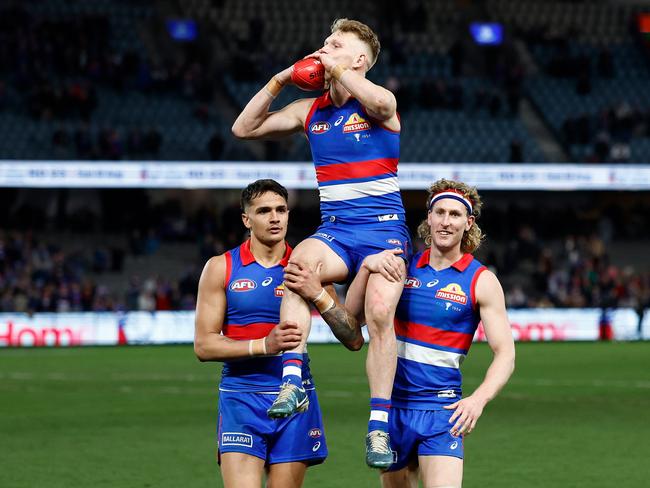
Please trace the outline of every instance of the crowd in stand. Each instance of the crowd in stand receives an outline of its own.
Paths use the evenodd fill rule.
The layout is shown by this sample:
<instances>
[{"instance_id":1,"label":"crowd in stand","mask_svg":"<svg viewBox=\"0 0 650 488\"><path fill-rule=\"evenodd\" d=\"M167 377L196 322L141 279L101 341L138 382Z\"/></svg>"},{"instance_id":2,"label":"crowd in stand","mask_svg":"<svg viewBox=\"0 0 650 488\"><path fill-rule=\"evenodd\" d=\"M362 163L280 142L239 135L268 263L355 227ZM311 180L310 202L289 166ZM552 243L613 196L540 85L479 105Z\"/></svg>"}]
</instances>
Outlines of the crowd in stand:
<instances>
[{"instance_id":1,"label":"crowd in stand","mask_svg":"<svg viewBox=\"0 0 650 488\"><path fill-rule=\"evenodd\" d=\"M562 127L562 132L565 143L569 144L592 145L593 151L586 157L586 162L596 163L609 162L627 162L630 157L630 142L635 139L642 138L650 138L650 108L646 110L634 108L628 103L623 102L607 108L598 113L577 115L566 119Z\"/></svg>"},{"instance_id":2,"label":"crowd in stand","mask_svg":"<svg viewBox=\"0 0 650 488\"><path fill-rule=\"evenodd\" d=\"M198 279L195 268L190 268L184 276L174 278L152 274L146 277L132 276L126 290L110 289L104 282L107 275L119 276L123 271L126 250L118 246L73 249L69 248L64 249L46 238L40 238L29 232L0 232L0 311L24 313L45 312L65 312L131 310L155 311L160 310L193 310ZM157 244L144 241L137 252L155 253Z\"/></svg>"},{"instance_id":3,"label":"crowd in stand","mask_svg":"<svg viewBox=\"0 0 650 488\"><path fill-rule=\"evenodd\" d=\"M203 263L211 257L239 244L246 236L239 220L239 211L234 206L224 209L219 225L207 225L210 219L196 219L194 224L161 225L144 233L133 230L124 245L86 245L61 247L44 233L39 236L29 231L0 231L0 312L53 312L131 310L193 310L195 303L198 278ZM516 232L499 241L491 237L487 248L477 256L498 274L504 283L508 307L595 307L599 308L630 307L641 309L650 307L650 270L614 264L607 251L612 247L612 229L606 218L597 226L598 234L557 233L541 238L530 225L521 225ZM202 236L196 243L194 257L188 260L185 271L177 276L158 275L155 270L161 268L165 258L156 256L167 242L177 242L196 230ZM159 259L160 266L150 265L151 273L144 276L130 276L128 285L115 285L129 271L124 262L144 256ZM289 240L294 243L306 236L295 234ZM423 249L423 242L416 241L416 248ZM82 243L85 237L79 234L78 239Z\"/></svg>"},{"instance_id":4,"label":"crowd in stand","mask_svg":"<svg viewBox=\"0 0 650 488\"><path fill-rule=\"evenodd\" d=\"M98 90L110 90L117 93L138 92L156 97L163 95L173 95L189 102L188 112L193 114L198 123L207 123L211 116L210 106L214 92L214 79L206 71L205 53L196 45L187 46L184 58L174 58L163 54L154 61L148 58L143 50L133 48L125 51L115 49L110 42L116 35L108 15L69 15L54 19L34 15L27 6L16 2L0 10L0 87L0 112L9 108L28 115L36 121L71 122L75 129L68 129L62 126L53 130L51 140L53 158L104 159L154 159L159 157L165 133L153 125L158 121L152 120L149 127L119 127L110 121L97 119ZM213 144L205 148L206 156L222 155Z\"/></svg>"}]
</instances>

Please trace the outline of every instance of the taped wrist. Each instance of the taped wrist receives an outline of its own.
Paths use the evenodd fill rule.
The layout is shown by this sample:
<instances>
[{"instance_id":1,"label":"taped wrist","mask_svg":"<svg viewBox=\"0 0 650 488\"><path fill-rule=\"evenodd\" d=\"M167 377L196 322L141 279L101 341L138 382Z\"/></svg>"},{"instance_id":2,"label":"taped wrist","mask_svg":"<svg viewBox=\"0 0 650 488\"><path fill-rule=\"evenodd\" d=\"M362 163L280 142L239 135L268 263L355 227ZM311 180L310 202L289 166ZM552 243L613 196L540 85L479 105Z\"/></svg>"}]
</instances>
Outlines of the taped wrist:
<instances>
[{"instance_id":1,"label":"taped wrist","mask_svg":"<svg viewBox=\"0 0 650 488\"><path fill-rule=\"evenodd\" d=\"M340 81L341 78L344 72L348 69L340 65L337 65L332 68L331 74L334 79L338 81Z\"/></svg>"},{"instance_id":2,"label":"taped wrist","mask_svg":"<svg viewBox=\"0 0 650 488\"><path fill-rule=\"evenodd\" d=\"M320 314L322 314L330 310L335 307L335 302L333 298L326 292L324 288L323 288L317 297L312 300L312 301L318 310Z\"/></svg>"},{"instance_id":3,"label":"taped wrist","mask_svg":"<svg viewBox=\"0 0 650 488\"><path fill-rule=\"evenodd\" d=\"M253 356L266 355L267 353L266 349L265 338L250 340L248 347L249 356Z\"/></svg>"},{"instance_id":4,"label":"taped wrist","mask_svg":"<svg viewBox=\"0 0 650 488\"><path fill-rule=\"evenodd\" d=\"M265 87L266 92L271 98L275 99L284 86L281 82L280 83L274 75L269 81Z\"/></svg>"}]
</instances>

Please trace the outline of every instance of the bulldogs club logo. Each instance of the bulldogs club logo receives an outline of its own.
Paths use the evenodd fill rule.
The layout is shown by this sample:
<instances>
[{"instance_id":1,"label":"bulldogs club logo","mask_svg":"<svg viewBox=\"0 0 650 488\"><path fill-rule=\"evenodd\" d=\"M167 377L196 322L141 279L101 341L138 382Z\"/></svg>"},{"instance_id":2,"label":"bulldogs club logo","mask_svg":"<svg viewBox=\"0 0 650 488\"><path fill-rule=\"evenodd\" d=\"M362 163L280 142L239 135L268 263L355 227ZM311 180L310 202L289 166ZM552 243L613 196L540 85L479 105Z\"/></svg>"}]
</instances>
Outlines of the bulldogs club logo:
<instances>
[{"instance_id":1,"label":"bulldogs club logo","mask_svg":"<svg viewBox=\"0 0 650 488\"><path fill-rule=\"evenodd\" d=\"M317 135L322 134L330 130L331 126L328 122L320 121L321 122L316 122L310 125L310 132Z\"/></svg>"},{"instance_id":2,"label":"bulldogs club logo","mask_svg":"<svg viewBox=\"0 0 650 488\"><path fill-rule=\"evenodd\" d=\"M256 282L252 280L248 279L239 279L231 283L230 287L229 287L231 291L236 292L246 292L254 290L257 286Z\"/></svg>"},{"instance_id":3,"label":"bulldogs club logo","mask_svg":"<svg viewBox=\"0 0 650 488\"><path fill-rule=\"evenodd\" d=\"M407 277L404 283L404 288L420 288L421 286L421 281L418 279L414 277Z\"/></svg>"},{"instance_id":4,"label":"bulldogs club logo","mask_svg":"<svg viewBox=\"0 0 650 488\"><path fill-rule=\"evenodd\" d=\"M274 293L275 297L283 297L284 293L284 284L281 284L274 289Z\"/></svg>"},{"instance_id":5,"label":"bulldogs club logo","mask_svg":"<svg viewBox=\"0 0 650 488\"><path fill-rule=\"evenodd\" d=\"M369 130L371 129L370 123L360 116L355 111L348 119L343 126L343 133L351 133Z\"/></svg>"},{"instance_id":6,"label":"bulldogs club logo","mask_svg":"<svg viewBox=\"0 0 650 488\"><path fill-rule=\"evenodd\" d=\"M467 303L467 297L466 293L462 290L461 286L455 283L452 283L438 290L437 291L435 297L442 300L449 301L457 303L464 305Z\"/></svg>"}]
</instances>

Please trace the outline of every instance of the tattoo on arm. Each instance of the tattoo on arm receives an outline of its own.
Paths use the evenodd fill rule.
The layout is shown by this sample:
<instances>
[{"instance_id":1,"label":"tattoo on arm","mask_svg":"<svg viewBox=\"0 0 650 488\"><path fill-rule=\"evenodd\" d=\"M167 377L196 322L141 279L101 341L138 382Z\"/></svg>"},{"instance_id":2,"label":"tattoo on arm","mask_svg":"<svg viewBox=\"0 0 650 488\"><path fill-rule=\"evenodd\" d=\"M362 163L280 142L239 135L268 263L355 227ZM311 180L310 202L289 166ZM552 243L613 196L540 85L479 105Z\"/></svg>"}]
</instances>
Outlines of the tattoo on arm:
<instances>
[{"instance_id":1,"label":"tattoo on arm","mask_svg":"<svg viewBox=\"0 0 650 488\"><path fill-rule=\"evenodd\" d=\"M363 343L363 338L360 327L357 320L347 312L345 308L340 305L338 305L322 314L323 318L329 326L336 338L349 349L356 350L360 348Z\"/></svg>"}]
</instances>

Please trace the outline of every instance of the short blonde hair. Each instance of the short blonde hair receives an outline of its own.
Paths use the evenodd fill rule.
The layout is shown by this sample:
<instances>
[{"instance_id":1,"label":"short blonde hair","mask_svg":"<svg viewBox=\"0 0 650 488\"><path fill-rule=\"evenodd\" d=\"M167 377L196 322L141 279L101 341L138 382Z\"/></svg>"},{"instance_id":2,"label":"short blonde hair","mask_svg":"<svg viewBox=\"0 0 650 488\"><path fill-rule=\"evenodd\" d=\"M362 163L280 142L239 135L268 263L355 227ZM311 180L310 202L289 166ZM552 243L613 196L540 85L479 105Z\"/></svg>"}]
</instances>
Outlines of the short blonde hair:
<instances>
[{"instance_id":1,"label":"short blonde hair","mask_svg":"<svg viewBox=\"0 0 650 488\"><path fill-rule=\"evenodd\" d=\"M459 192L472 203L472 214L477 220L480 215L482 206L481 199L476 187L471 187L463 182L441 179L431 185L428 190L427 205L428 212L433 197L440 192L448 190L453 190ZM485 236L475 221L468 231L465 231L461 241L461 251L464 253L472 253L478 249ZM418 236L424 240L426 245L430 246L432 242L431 232L426 218L418 225Z\"/></svg>"},{"instance_id":2,"label":"short blonde hair","mask_svg":"<svg viewBox=\"0 0 650 488\"><path fill-rule=\"evenodd\" d=\"M339 18L334 21L331 27L331 32L333 33L337 31L353 33L363 42L369 47L371 54L371 59L368 60L368 70L374 65L379 55L381 47L378 37L370 27L358 21L345 18Z\"/></svg>"}]
</instances>

